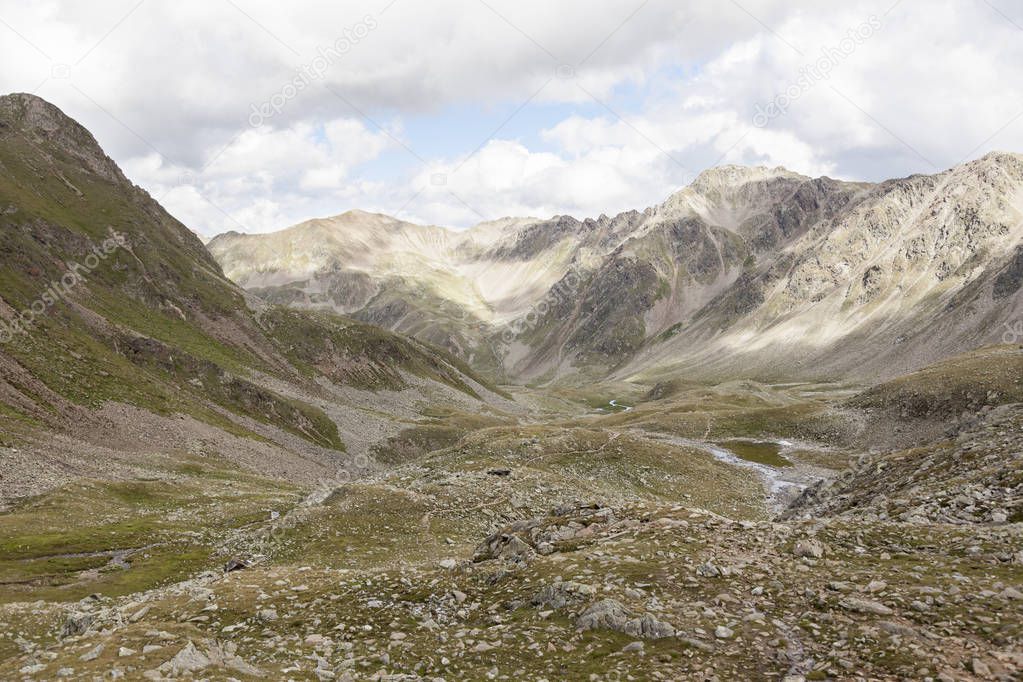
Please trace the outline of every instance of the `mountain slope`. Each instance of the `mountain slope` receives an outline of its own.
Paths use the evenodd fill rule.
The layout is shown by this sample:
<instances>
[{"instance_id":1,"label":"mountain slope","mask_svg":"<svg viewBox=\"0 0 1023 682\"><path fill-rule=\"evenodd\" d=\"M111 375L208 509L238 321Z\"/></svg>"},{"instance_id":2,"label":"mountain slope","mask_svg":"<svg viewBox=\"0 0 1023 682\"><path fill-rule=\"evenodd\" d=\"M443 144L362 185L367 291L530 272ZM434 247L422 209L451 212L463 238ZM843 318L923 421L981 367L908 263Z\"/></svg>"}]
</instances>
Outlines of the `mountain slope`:
<instances>
[{"instance_id":1,"label":"mountain slope","mask_svg":"<svg viewBox=\"0 0 1023 682\"><path fill-rule=\"evenodd\" d=\"M354 212L268 235L221 235L208 246L229 277L267 299L295 306L333 309L440 344L492 375L524 381L607 374L644 381L664 373L697 373L709 377L886 377L998 339L1023 316L1023 156L992 154L942 173L871 184L809 178L780 169L727 166L711 170L655 208L582 222L562 215L549 220L511 219L458 232Z\"/></svg>"},{"instance_id":2,"label":"mountain slope","mask_svg":"<svg viewBox=\"0 0 1023 682\"><path fill-rule=\"evenodd\" d=\"M195 235L164 211L147 193L131 184L86 130L44 101L26 94L0 97L0 264L0 424L5 434L1 447L42 448L54 438L86 439L101 450L112 440L143 442L172 415L188 415L194 438L235 439L224 449L244 466L309 483L345 463L346 439L360 443L356 452L368 452L369 442L403 428L400 419L369 418L378 434L332 415L339 391L363 391L346 399L371 406L373 391L407 392L406 401L499 399L454 358L425 344L335 316L309 318L267 306L229 281ZM142 411L127 420L114 403ZM262 459L250 457L249 446L262 449ZM41 474L36 479L45 489L48 480ZM94 469L82 463L78 473Z\"/></svg>"},{"instance_id":3,"label":"mountain slope","mask_svg":"<svg viewBox=\"0 0 1023 682\"><path fill-rule=\"evenodd\" d=\"M739 319L734 318L734 300L724 296L701 311L675 340L650 348L622 372L670 367L686 372L697 366L705 373L739 373L790 377L891 376L923 366L937 359L1000 340L1023 315L1023 301L1013 267L1023 240L1023 156L994 153L941 174L886 182L872 188L833 219L821 222L743 284L754 304Z\"/></svg>"},{"instance_id":4,"label":"mountain slope","mask_svg":"<svg viewBox=\"0 0 1023 682\"><path fill-rule=\"evenodd\" d=\"M1002 345L956 356L919 371L869 388L849 400L846 405L866 415L868 439L877 447L903 446L858 458L853 467L831 481L819 483L807 489L785 515L789 517L834 516L946 524L1019 523L1023 517L1023 345Z\"/></svg>"}]
</instances>

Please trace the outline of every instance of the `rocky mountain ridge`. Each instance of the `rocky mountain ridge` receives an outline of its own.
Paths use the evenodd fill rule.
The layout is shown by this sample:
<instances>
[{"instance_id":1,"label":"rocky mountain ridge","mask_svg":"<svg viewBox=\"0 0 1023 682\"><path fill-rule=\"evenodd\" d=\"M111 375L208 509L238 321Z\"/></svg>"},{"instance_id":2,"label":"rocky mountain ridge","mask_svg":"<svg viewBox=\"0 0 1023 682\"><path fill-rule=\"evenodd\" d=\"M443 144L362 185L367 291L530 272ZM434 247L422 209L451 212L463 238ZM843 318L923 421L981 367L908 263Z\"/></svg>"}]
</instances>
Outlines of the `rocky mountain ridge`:
<instances>
[{"instance_id":1,"label":"rocky mountain ridge","mask_svg":"<svg viewBox=\"0 0 1023 682\"><path fill-rule=\"evenodd\" d=\"M718 377L782 372L803 377L888 376L997 340L1023 313L1018 262L1023 249L1023 156L994 153L942 173L871 184L807 178L783 169L724 167L709 170L657 207L594 219L507 220L458 232L354 212L267 235L221 235L208 245L229 276L259 295L293 306L334 309L440 344L495 376L536 381L576 375L629 378L664 372L697 371ZM777 365L777 348L798 348L803 360Z\"/></svg>"}]
</instances>

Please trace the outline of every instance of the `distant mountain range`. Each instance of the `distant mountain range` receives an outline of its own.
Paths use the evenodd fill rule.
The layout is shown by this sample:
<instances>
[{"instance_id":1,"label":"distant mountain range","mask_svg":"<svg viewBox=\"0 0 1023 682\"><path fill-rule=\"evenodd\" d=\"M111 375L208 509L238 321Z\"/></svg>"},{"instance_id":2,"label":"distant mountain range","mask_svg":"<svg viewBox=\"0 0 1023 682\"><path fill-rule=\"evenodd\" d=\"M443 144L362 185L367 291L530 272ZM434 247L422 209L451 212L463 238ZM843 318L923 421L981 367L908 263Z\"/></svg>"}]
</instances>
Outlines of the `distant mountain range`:
<instances>
[{"instance_id":1,"label":"distant mountain range","mask_svg":"<svg viewBox=\"0 0 1023 682\"><path fill-rule=\"evenodd\" d=\"M1003 340L1023 316L1023 155L994 153L944 172L870 184L807 177L779 168L725 166L709 170L657 207L581 221L571 217L501 219L461 231L412 224L383 215L353 211L331 218L311 220L274 234L221 234L207 246L228 277L268 301L300 308L333 310L443 346L493 377L511 381L542 382L571 376L651 379L668 373L708 378L882 378L909 371L951 354Z\"/></svg>"}]
</instances>

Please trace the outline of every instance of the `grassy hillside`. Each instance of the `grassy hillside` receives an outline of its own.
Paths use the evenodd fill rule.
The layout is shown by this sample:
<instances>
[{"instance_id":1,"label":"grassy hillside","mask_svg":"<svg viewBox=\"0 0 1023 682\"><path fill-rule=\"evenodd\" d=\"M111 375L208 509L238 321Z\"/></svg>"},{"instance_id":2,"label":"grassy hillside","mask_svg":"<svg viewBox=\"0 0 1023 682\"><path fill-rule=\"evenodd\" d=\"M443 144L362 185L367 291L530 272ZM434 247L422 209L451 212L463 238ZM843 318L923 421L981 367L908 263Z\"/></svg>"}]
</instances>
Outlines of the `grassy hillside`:
<instances>
[{"instance_id":1,"label":"grassy hillside","mask_svg":"<svg viewBox=\"0 0 1023 682\"><path fill-rule=\"evenodd\" d=\"M18 95L0 98L0 260L3 264L0 286L8 340L0 349L4 367L5 394L16 394L20 400L6 400L6 415L50 422L65 402L92 407L111 400L143 406L159 413L184 412L218 424L225 422L208 403L266 422L273 421L317 443L343 449L335 427L318 408L292 403L237 376L253 370L274 372L286 377L295 373L262 336L245 306L244 293L227 281L197 238L140 189L128 182L87 131L42 100Z\"/></svg>"},{"instance_id":2,"label":"grassy hillside","mask_svg":"<svg viewBox=\"0 0 1023 682\"><path fill-rule=\"evenodd\" d=\"M1009 403L1023 402L1023 347L1016 345L1003 345L987 347L953 357L897 379L877 385L851 399L850 405L860 408L875 409L895 412L903 419L940 418L959 415L965 411L975 411L985 406L993 406Z\"/></svg>"},{"instance_id":3,"label":"grassy hillside","mask_svg":"<svg viewBox=\"0 0 1023 682\"><path fill-rule=\"evenodd\" d=\"M283 354L295 365L308 374L317 373L342 383L372 390L382 388L397 390L407 386L403 373L431 379L450 386L473 397L479 397L476 391L466 382L467 378L494 391L498 391L475 374L469 367L446 352L418 341L391 333L377 327L325 312L302 311L276 307L261 315L260 321L265 331L277 344Z\"/></svg>"},{"instance_id":4,"label":"grassy hillside","mask_svg":"<svg viewBox=\"0 0 1023 682\"><path fill-rule=\"evenodd\" d=\"M251 311L244 292L228 280L197 237L142 190L132 184L103 152L91 134L48 103L26 94L0 97L0 322L0 423L10 430L65 425L76 407L96 408L111 400L138 406L158 414L184 413L224 429L254 437L249 420L278 427L317 446L345 450L336 426L321 408L292 396L324 394L319 377L364 389L404 389L407 375L438 381L476 398L468 368L441 351L368 325L325 314L309 314L273 308Z\"/></svg>"}]
</instances>

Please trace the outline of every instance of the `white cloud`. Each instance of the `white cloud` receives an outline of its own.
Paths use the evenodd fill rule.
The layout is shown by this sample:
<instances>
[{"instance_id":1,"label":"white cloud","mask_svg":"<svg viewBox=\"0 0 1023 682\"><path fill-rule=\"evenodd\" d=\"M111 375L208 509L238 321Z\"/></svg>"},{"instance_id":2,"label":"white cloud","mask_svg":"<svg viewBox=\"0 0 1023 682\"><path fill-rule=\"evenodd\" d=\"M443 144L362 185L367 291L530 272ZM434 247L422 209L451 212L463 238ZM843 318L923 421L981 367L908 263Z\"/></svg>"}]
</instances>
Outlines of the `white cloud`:
<instances>
[{"instance_id":1,"label":"white cloud","mask_svg":"<svg viewBox=\"0 0 1023 682\"><path fill-rule=\"evenodd\" d=\"M209 235L226 230L269 231L311 217L309 211L330 214L338 201L348 201L355 189L356 195L373 190L375 185L351 179L351 168L376 157L393 142L390 136L382 132L369 130L361 121L336 119L319 126L300 122L284 130L268 126L243 131L228 145L212 151L197 168L171 163L156 152L124 160L126 173L147 188L180 219L198 232Z\"/></svg>"},{"instance_id":2,"label":"white cloud","mask_svg":"<svg viewBox=\"0 0 1023 682\"><path fill-rule=\"evenodd\" d=\"M37 91L86 125L133 179L145 186L188 225L206 234L226 229L270 230L310 217L360 207L429 222L463 225L504 215L598 214L655 204L709 164L724 162L783 165L804 173L875 179L943 168L994 148L1023 151L1023 94L1016 86L1023 58L1019 27L984 4L939 0L921 3L880 0L829 1L796 7L781 0L746 0L742 3L608 0L596 12L590 0L440 0L433 2L366 0L273 3L268 0L184 0L166 3L119 0L94 6L62 0L28 3L0 0L0 91ZM436 149L428 137L458 135L411 125L422 117L460 106L518 105L529 98L534 105L561 104L570 113L536 125L542 149L504 131L466 161L477 142L418 161L400 147ZM764 126L753 125L756 109L799 82L800 73L874 15L881 26ZM259 128L250 126L254 106L278 104ZM408 162L377 165L371 182L364 171L386 153ZM1022 25L1023 13L1004 2L1000 10ZM591 99L591 94L626 116L627 123ZM432 184L438 172L448 175L446 185Z\"/></svg>"}]
</instances>

